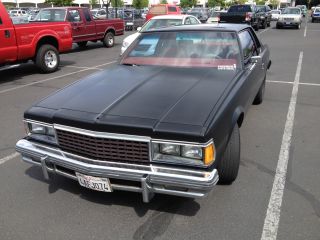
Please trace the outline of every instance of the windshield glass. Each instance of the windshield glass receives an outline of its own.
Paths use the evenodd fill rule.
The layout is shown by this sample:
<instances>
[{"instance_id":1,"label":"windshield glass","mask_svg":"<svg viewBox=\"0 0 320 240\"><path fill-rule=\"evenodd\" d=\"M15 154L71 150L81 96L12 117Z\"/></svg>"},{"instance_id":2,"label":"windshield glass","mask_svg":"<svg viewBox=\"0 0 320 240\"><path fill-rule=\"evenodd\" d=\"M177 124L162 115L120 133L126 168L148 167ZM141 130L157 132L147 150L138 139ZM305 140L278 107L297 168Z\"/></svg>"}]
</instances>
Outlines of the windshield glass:
<instances>
[{"instance_id":1,"label":"windshield glass","mask_svg":"<svg viewBox=\"0 0 320 240\"><path fill-rule=\"evenodd\" d=\"M271 13L274 14L280 14L282 12L278 10L272 10Z\"/></svg>"},{"instance_id":2,"label":"windshield glass","mask_svg":"<svg viewBox=\"0 0 320 240\"><path fill-rule=\"evenodd\" d=\"M320 12L320 9L315 9L314 13L315 12Z\"/></svg>"},{"instance_id":3,"label":"windshield glass","mask_svg":"<svg viewBox=\"0 0 320 240\"><path fill-rule=\"evenodd\" d=\"M46 21L53 22L64 21L65 19L66 14L66 10L62 9L43 9L45 10L41 10L35 18L34 21Z\"/></svg>"},{"instance_id":4,"label":"windshield glass","mask_svg":"<svg viewBox=\"0 0 320 240\"><path fill-rule=\"evenodd\" d=\"M228 32L200 31L193 32L189 31L182 31L180 32L158 32L141 34L139 38L135 41L122 59L120 64L137 65L152 65L172 67L192 67L215 68L223 70L236 70L241 68L240 53L236 34Z\"/></svg>"},{"instance_id":5,"label":"windshield glass","mask_svg":"<svg viewBox=\"0 0 320 240\"><path fill-rule=\"evenodd\" d=\"M142 27L141 32L153 29L164 28L164 27L177 26L182 25L182 19L152 19L149 21Z\"/></svg>"},{"instance_id":6,"label":"windshield glass","mask_svg":"<svg viewBox=\"0 0 320 240\"><path fill-rule=\"evenodd\" d=\"M298 8L287 8L281 13L284 14L300 14L300 9Z\"/></svg>"}]
</instances>

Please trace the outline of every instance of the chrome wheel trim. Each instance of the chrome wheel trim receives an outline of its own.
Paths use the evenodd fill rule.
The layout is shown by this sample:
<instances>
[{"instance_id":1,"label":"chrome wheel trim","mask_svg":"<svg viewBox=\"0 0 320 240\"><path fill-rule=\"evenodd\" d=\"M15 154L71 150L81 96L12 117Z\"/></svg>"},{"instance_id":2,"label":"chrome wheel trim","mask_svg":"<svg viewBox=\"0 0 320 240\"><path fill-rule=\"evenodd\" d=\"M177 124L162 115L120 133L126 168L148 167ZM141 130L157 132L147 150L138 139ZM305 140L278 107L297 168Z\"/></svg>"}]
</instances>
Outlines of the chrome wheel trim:
<instances>
[{"instance_id":1,"label":"chrome wheel trim","mask_svg":"<svg viewBox=\"0 0 320 240\"><path fill-rule=\"evenodd\" d=\"M51 69L56 67L56 66L58 62L58 58L55 52L51 50L50 50L46 52L44 57L45 63L46 66Z\"/></svg>"}]
</instances>

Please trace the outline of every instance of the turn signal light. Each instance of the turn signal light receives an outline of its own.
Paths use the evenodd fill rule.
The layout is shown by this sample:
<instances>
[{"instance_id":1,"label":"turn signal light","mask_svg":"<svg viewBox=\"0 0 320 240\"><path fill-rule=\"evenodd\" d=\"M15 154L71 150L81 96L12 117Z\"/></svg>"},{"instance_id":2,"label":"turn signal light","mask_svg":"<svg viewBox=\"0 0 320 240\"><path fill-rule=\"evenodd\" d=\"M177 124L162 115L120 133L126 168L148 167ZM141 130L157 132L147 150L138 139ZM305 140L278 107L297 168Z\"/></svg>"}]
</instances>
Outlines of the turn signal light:
<instances>
[{"instance_id":1,"label":"turn signal light","mask_svg":"<svg viewBox=\"0 0 320 240\"><path fill-rule=\"evenodd\" d=\"M204 163L205 165L209 165L214 162L215 158L215 148L213 144L212 144L208 145L208 146L204 148L205 155L204 159Z\"/></svg>"}]
</instances>

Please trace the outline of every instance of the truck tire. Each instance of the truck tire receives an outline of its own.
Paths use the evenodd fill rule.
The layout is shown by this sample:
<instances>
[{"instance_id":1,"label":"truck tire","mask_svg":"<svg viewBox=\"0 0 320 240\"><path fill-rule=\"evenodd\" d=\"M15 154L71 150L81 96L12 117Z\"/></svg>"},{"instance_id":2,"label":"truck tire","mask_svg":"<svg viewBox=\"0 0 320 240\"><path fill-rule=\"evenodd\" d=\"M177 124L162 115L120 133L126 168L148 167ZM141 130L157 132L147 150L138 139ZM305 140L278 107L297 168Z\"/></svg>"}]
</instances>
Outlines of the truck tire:
<instances>
[{"instance_id":1,"label":"truck tire","mask_svg":"<svg viewBox=\"0 0 320 240\"><path fill-rule=\"evenodd\" d=\"M262 84L259 89L257 95L256 94L255 98L253 102L253 105L258 105L262 103L263 102L265 90L266 76L265 79L264 79Z\"/></svg>"},{"instance_id":2,"label":"truck tire","mask_svg":"<svg viewBox=\"0 0 320 240\"><path fill-rule=\"evenodd\" d=\"M50 73L55 71L58 69L60 62L59 52L57 50L54 46L46 44L47 45L41 45L36 54L35 63L38 68L44 73Z\"/></svg>"},{"instance_id":3,"label":"truck tire","mask_svg":"<svg viewBox=\"0 0 320 240\"><path fill-rule=\"evenodd\" d=\"M103 39L103 43L105 47L110 48L114 46L114 34L111 32L107 32L104 38Z\"/></svg>"},{"instance_id":4,"label":"truck tire","mask_svg":"<svg viewBox=\"0 0 320 240\"><path fill-rule=\"evenodd\" d=\"M266 29L267 25L267 21L265 21L267 20L263 21L262 25L262 29Z\"/></svg>"},{"instance_id":5,"label":"truck tire","mask_svg":"<svg viewBox=\"0 0 320 240\"><path fill-rule=\"evenodd\" d=\"M223 157L220 162L218 166L219 179L219 183L222 184L230 184L237 178L240 162L240 132L237 123L234 127L232 132L226 149Z\"/></svg>"},{"instance_id":6,"label":"truck tire","mask_svg":"<svg viewBox=\"0 0 320 240\"><path fill-rule=\"evenodd\" d=\"M313 17L311 21L313 24L315 20L314 19Z\"/></svg>"},{"instance_id":7,"label":"truck tire","mask_svg":"<svg viewBox=\"0 0 320 240\"><path fill-rule=\"evenodd\" d=\"M270 19L267 23L267 27L270 27L271 25L271 21Z\"/></svg>"},{"instance_id":8,"label":"truck tire","mask_svg":"<svg viewBox=\"0 0 320 240\"><path fill-rule=\"evenodd\" d=\"M78 42L77 45L81 48L85 48L87 45L87 41L82 41L84 42Z\"/></svg>"},{"instance_id":9,"label":"truck tire","mask_svg":"<svg viewBox=\"0 0 320 240\"><path fill-rule=\"evenodd\" d=\"M259 21L257 24L253 26L254 30L257 31L259 30Z\"/></svg>"}]
</instances>

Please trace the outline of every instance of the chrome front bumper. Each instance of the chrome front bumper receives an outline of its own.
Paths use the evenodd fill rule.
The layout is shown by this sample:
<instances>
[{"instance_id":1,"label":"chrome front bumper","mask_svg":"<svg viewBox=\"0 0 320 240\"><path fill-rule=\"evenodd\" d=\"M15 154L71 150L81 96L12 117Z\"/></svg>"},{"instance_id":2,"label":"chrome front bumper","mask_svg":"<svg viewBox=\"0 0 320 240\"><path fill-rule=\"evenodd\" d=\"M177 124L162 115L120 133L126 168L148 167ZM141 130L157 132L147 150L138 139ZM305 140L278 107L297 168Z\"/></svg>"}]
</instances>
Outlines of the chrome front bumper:
<instances>
[{"instance_id":1,"label":"chrome front bumper","mask_svg":"<svg viewBox=\"0 0 320 240\"><path fill-rule=\"evenodd\" d=\"M144 202L149 202L155 193L172 195L195 198L200 197L204 197L217 183L219 179L218 173L216 169L207 172L202 170L198 171L174 167L165 167L157 165L138 165L121 163L97 161L65 152L58 148L49 147L45 145L22 139L17 142L16 147L16 151L21 153L23 162L24 161L41 167L45 178L49 180L49 172L65 176L72 179L77 180L76 172L91 176L102 177L109 178L112 190L119 190L137 192L142 193Z\"/></svg>"}]
</instances>

